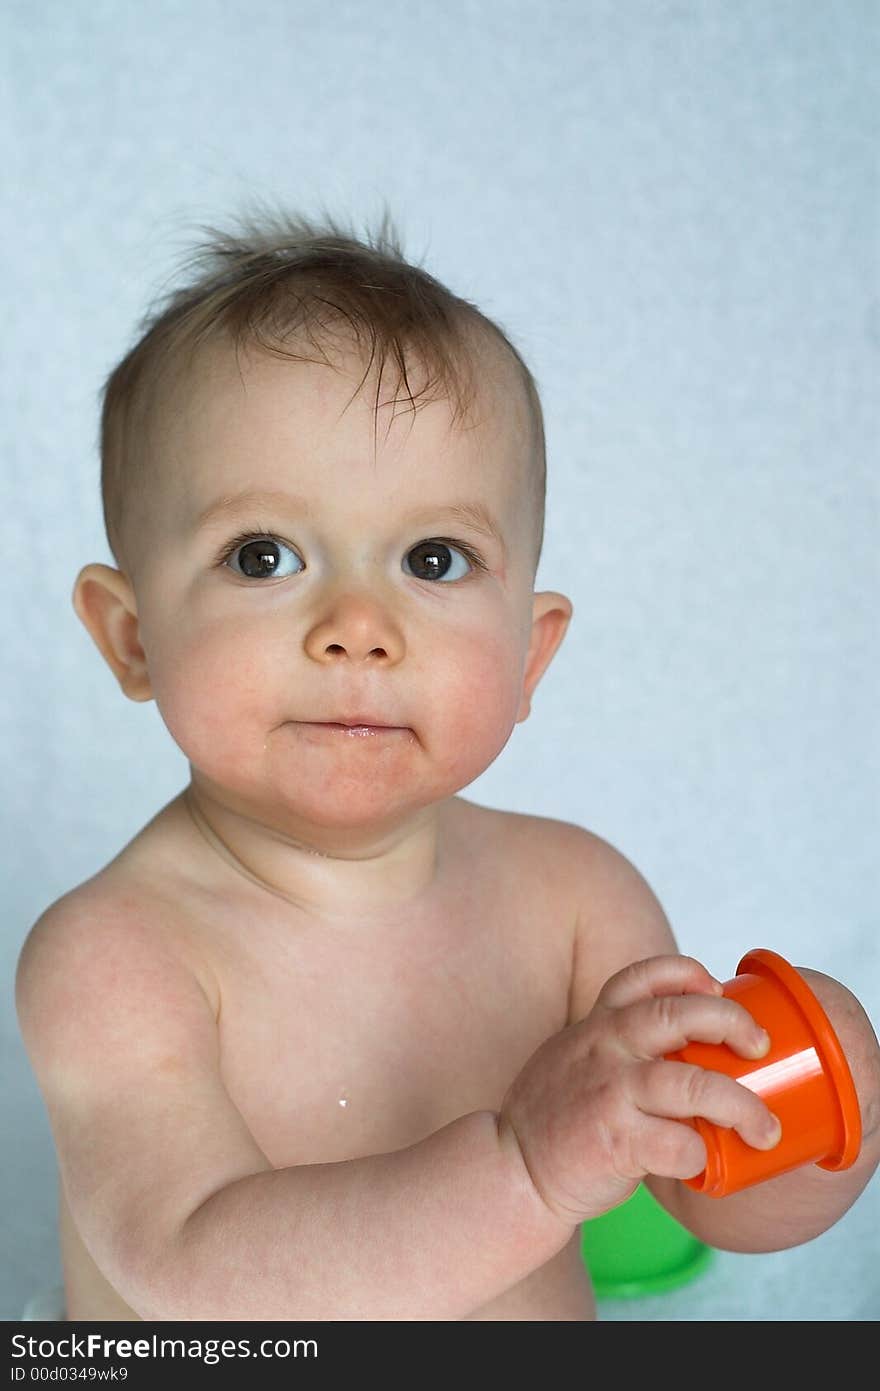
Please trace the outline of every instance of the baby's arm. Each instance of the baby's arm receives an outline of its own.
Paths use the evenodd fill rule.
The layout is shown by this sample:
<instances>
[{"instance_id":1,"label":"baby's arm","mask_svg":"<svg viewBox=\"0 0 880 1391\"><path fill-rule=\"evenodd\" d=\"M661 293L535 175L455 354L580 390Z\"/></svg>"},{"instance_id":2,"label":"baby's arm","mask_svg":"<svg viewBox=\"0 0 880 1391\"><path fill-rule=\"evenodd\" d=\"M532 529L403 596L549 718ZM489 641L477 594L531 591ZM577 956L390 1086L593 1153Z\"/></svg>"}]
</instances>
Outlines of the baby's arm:
<instances>
[{"instance_id":1,"label":"baby's arm","mask_svg":"<svg viewBox=\"0 0 880 1391\"><path fill-rule=\"evenodd\" d=\"M832 1173L812 1164L720 1200L700 1194L678 1180L699 1172L706 1156L701 1140L694 1152L695 1131L680 1125L653 1130L666 1157L686 1144L694 1155L695 1167L666 1167L662 1177L648 1167L644 1181L670 1213L710 1245L740 1251L779 1250L813 1238L835 1223L862 1191L880 1164L880 1048L867 1014L849 990L827 976L800 968L831 1020L849 1062L861 1108L863 1140L859 1158L851 1169ZM577 827L570 827L570 860L578 866L583 888L573 890L581 906L574 959L570 1019L575 1024L593 1014L592 1024L582 1026L587 1038L599 1019L593 1012L599 987L628 963L677 951L674 936L660 904L638 872L613 847ZM736 1124L746 1142L767 1148L760 1135L762 1103L737 1084L724 1088L730 1105L741 1120L751 1117L749 1131ZM676 1111L654 1092L653 1107L669 1118L685 1116L708 1104L706 1086L721 1096L712 1076L691 1073L691 1108L679 1097ZM636 1060L628 1075L670 1084L669 1066L651 1066L650 1050L646 1050L647 1067ZM642 1002L640 1010L680 1010L673 994L664 1002ZM637 1134L646 1121L644 1110L631 1114L627 1135ZM697 973L687 989L706 990ZM710 1006L722 1028L721 1003ZM667 1049L665 1044L655 1056L658 1065ZM748 1035L738 1032L741 1045ZM756 943L744 942L743 951Z\"/></svg>"},{"instance_id":2,"label":"baby's arm","mask_svg":"<svg viewBox=\"0 0 880 1391\"><path fill-rule=\"evenodd\" d=\"M20 957L16 991L21 1031L48 1110L66 1195L83 1238L106 1277L141 1318L155 1320L456 1320L499 1295L555 1255L571 1237L571 1229L547 1210L534 1191L515 1142L499 1135L497 1114L487 1110L465 1115L416 1144L397 1151L336 1163L273 1169L226 1092L220 1073L217 1026L210 1002L184 957L129 900L122 911L105 896L78 893L54 904L33 927Z\"/></svg>"},{"instance_id":3,"label":"baby's arm","mask_svg":"<svg viewBox=\"0 0 880 1391\"><path fill-rule=\"evenodd\" d=\"M860 1105L862 1125L862 1143L859 1157L851 1168L834 1173L812 1164L721 1199L713 1199L667 1179L652 1178L648 1182L660 1202L696 1235L718 1248L748 1252L779 1250L810 1240L831 1227L860 1195L880 1164L880 1045L863 1007L846 987L826 975L800 966L799 970L822 1005L835 1030L849 1064Z\"/></svg>"}]
</instances>

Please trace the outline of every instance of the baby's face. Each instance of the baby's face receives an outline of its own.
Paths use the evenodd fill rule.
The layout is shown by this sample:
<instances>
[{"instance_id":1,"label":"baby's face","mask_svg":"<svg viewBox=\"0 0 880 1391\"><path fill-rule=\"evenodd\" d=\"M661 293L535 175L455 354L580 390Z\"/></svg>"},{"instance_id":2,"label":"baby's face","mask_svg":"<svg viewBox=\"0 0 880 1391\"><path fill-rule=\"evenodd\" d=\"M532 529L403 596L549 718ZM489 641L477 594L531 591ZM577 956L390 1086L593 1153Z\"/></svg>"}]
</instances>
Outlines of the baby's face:
<instances>
[{"instance_id":1,"label":"baby's face","mask_svg":"<svg viewBox=\"0 0 880 1391\"><path fill-rule=\"evenodd\" d=\"M344 376L321 364L282 362L267 355L214 349L161 428L158 503L136 583L139 632L160 714L203 785L239 811L255 811L286 826L302 821L342 827L421 808L466 786L493 761L528 710L522 687L533 617L532 519L528 481L530 434L527 412L509 366L496 356L469 422L452 427L449 402L421 405L414 416L407 398L380 407L374 442L375 379L350 401L365 369L359 358L346 359ZM456 508L479 509L498 533L490 536ZM332 722L390 725L379 733L347 733ZM381 402L390 398L397 372L385 374ZM262 497L219 507L244 491Z\"/></svg>"}]
</instances>

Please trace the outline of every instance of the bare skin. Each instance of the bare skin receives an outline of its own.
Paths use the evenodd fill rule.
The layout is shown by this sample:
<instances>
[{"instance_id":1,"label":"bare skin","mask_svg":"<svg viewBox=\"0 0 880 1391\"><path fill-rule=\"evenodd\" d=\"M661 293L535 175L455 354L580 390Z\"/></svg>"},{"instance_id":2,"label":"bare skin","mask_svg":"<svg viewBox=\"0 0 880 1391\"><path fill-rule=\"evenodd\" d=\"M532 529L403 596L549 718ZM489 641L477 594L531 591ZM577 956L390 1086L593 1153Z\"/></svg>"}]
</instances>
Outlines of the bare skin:
<instances>
[{"instance_id":1,"label":"bare skin","mask_svg":"<svg viewBox=\"0 0 880 1391\"><path fill-rule=\"evenodd\" d=\"M661 1061L693 1037L757 1056L752 1022L676 944L659 904L624 857L576 825L486 809L455 795L494 761L530 704L572 616L565 595L535 591L526 483L528 423L497 360L486 360L477 425L458 432L442 402L388 430L374 459L372 414L363 400L348 407L353 376L257 359L240 368L219 354L164 416L157 483L133 541L129 573L87 565L73 591L76 610L129 699L153 700L190 765L191 783L105 869L52 906L32 928L20 959L16 993L23 1034L50 1115L62 1179L61 1235L71 1319L592 1319L595 1310L578 1247L578 1223L623 1200L644 1175L669 1209L708 1242L758 1251L809 1239L837 1219L873 1174L880 1156L880 1054L870 1025L850 993L828 981L828 1013L839 1019L868 1125L860 1163L844 1174L788 1174L722 1208L676 1182L703 1167L702 1140L676 1120L698 1112L761 1148L775 1143L772 1118L760 1098L708 1071ZM228 506L243 485L264 495L233 517ZM197 520L222 503L207 531Z\"/></svg>"},{"instance_id":2,"label":"bare skin","mask_svg":"<svg viewBox=\"0 0 880 1391\"><path fill-rule=\"evenodd\" d=\"M381 1154L411 1144L471 1110L498 1109L511 1078L543 1039L567 1023L573 925L564 864L554 845L554 822L500 813L455 797L444 808L444 848L450 874L431 919L403 925L409 942L393 967L377 949L377 936L359 937L356 924L329 940L310 931L304 916L256 886L203 835L181 795L169 804L83 892L154 895L174 923L175 949L210 991L220 1017L218 1027L222 1079L262 1151L278 1168ZM552 1260L496 1299L463 1317L482 1320L565 1320L594 1318L594 1302L576 1236ZM62 1187L58 1196L61 1244L68 1319L139 1319L96 1264L79 1234ZM549 912L543 875L555 862L560 895ZM389 928L388 950L400 944L400 924Z\"/></svg>"},{"instance_id":3,"label":"bare skin","mask_svg":"<svg viewBox=\"0 0 880 1391\"><path fill-rule=\"evenodd\" d=\"M410 413L386 398L373 418L373 380L357 395L364 360L344 354L341 371L221 350L206 354L194 379L179 379L151 438L155 486L127 541L127 569L87 565L75 583L74 606L129 700L155 702L191 767L190 810L201 809L201 827L174 805L101 874L66 899L31 938L19 974L20 1013L50 1110L58 1109L59 1154L72 1211L83 1211L96 1266L143 1261L138 1222L150 1241L167 1205L167 1251L192 1203L240 1172L297 1168L408 1144L478 1107L489 1119L513 1073L548 1030L564 1023L572 906L541 904L541 933L526 945L522 892L534 863L535 893L546 896L535 857L507 860L503 816L465 811L455 795L489 765L530 710L532 695L568 628L572 605L561 593L534 593L534 526L530 498L531 425L505 355L484 344L476 414L457 426L445 399ZM111 1095L144 1084L163 1117L174 1111L183 1167L204 1138L188 1129L187 1100L205 1087L225 1146L190 1177L175 1175L172 1154L131 1156L133 1131L148 1109L123 1122L111 1110ZM120 930L126 935L119 973L150 984L110 1010L118 975L69 1037L46 977L81 978L86 996L116 951ZM546 1258L570 1247L548 1279L562 1310L590 1306L573 1241L552 1228ZM72 1302L110 1299L74 1238L69 1212L61 1211ZM515 1173L525 1207L532 1203L518 1161L478 1119L467 1135ZM117 1068L89 1100L98 1118L88 1122L79 1084L99 1057ZM133 1191L92 1192L88 1168L96 1153ZM141 1218L137 1198L163 1161L170 1173ZM243 529L272 543L226 552L230 537ZM394 726L376 734L348 734L321 722ZM245 488L263 498L231 514L226 504ZM140 1267L135 1278L149 1307L157 1280ZM237 1218L223 1214L207 1226L209 1240ZM216 1031L200 1013L200 1000L220 1016ZM185 1228L187 1243L202 1230L196 1217ZM255 1287L252 1313L268 1307ZM275 570L257 570L270 548Z\"/></svg>"},{"instance_id":4,"label":"bare skin","mask_svg":"<svg viewBox=\"0 0 880 1391\"><path fill-rule=\"evenodd\" d=\"M528 1271L490 1299L450 1315L455 1293L439 1284L426 1292L420 1314L378 1295L367 1314L353 1306L307 1316L497 1320L592 1320L596 1307L580 1253L579 1224L623 1200L642 1177L675 1216L712 1244L738 1250L772 1250L817 1236L851 1204L876 1170L880 1149L880 1053L871 1027L854 996L831 978L800 968L822 1000L848 1053L863 1108L864 1148L854 1169L834 1175L810 1166L717 1204L674 1181L699 1171L706 1157L692 1129L674 1122L693 1110L735 1128L758 1149L774 1144L772 1117L758 1097L715 1074L661 1061L684 1037L723 1040L745 1056L761 1056L767 1045L744 1010L718 998L714 979L694 959L678 956L662 913L632 870L609 846L568 824L499 812L451 798L440 816L441 874L434 909L415 919L389 916L384 933L349 923L331 934L257 885L208 833L182 793L101 872L35 928L31 978L41 975L39 937L110 913L125 963L126 904L149 908L147 967L167 951L211 1001L221 1082L269 1169L334 1174L336 1165L372 1156L376 1181L402 1151L413 1155L461 1118L492 1117L526 1163L534 1208L523 1213L525 1255L510 1253ZM62 1185L59 1217L68 1316L71 1320L156 1318L155 1310L137 1311L86 1247ZM461 1257L477 1266L488 1243L504 1244L505 1213L486 1212L472 1230L463 1219L460 1193L440 1212L410 1213L411 1193L400 1186L405 1246L391 1249L419 1264L443 1236L459 1230ZM345 1215L327 1218L328 1243L308 1257L330 1270L329 1284L356 1259ZM94 1250L102 1244L94 1199L63 1142L58 1153ZM59 1081L26 1028L62 1142L65 1130ZM148 1126L149 1147L139 1156L128 1137L127 1166L154 1171L167 1155ZM245 1277L247 1304L224 1317L267 1318L259 1279ZM371 1180L353 1207L364 1222L379 1184ZM222 1254L227 1248L220 1209L207 1218ZM618 941L600 931L610 910L618 916ZM283 1207L270 1224L270 1240L282 1243ZM195 1248L197 1278L216 1242ZM134 979L119 988L135 997L150 984ZM582 900L585 872L595 888L592 905ZM196 1317L170 1303L162 1317ZM162 1227L159 1204L147 1214ZM295 1296L284 1316L298 1318ZM415 1162L431 1172L428 1152ZM182 1151L201 1153L182 1136ZM225 1286L234 1262L218 1275ZM240 1260L252 1255L245 1237Z\"/></svg>"}]
</instances>

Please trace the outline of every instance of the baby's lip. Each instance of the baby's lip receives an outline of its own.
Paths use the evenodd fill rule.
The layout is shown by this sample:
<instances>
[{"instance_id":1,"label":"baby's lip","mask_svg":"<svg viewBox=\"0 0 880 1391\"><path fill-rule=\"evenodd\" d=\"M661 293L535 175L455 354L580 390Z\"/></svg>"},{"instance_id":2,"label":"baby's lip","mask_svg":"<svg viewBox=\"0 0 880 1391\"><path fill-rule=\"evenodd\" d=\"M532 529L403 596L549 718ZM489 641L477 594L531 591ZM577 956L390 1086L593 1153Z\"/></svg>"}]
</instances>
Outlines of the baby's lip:
<instances>
[{"instance_id":1,"label":"baby's lip","mask_svg":"<svg viewBox=\"0 0 880 1391\"><path fill-rule=\"evenodd\" d=\"M353 727L364 726L382 728L403 728L382 718L377 718L367 714L341 716L319 721L312 721L310 723L335 724Z\"/></svg>"}]
</instances>

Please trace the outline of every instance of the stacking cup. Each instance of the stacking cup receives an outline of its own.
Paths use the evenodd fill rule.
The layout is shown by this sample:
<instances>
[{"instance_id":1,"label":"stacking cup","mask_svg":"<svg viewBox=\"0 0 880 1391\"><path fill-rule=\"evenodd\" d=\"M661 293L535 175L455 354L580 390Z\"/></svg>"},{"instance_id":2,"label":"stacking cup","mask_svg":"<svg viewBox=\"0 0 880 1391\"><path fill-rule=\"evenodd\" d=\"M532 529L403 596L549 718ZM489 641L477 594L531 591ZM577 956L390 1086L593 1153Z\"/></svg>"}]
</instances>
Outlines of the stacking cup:
<instances>
[{"instance_id":1,"label":"stacking cup","mask_svg":"<svg viewBox=\"0 0 880 1391\"><path fill-rule=\"evenodd\" d=\"M706 1143L707 1161L704 1172L684 1181L689 1187L713 1197L722 1197L812 1162L827 1170L843 1170L854 1164L861 1146L861 1123L858 1099L846 1057L822 1006L802 976L782 956L760 947L745 954L734 978L723 985L724 995L739 1002L770 1035L770 1051L760 1059L744 1059L727 1046L692 1042L667 1057L724 1073L759 1095L781 1122L782 1137L774 1148L762 1151L749 1145L732 1129L719 1127L700 1117L689 1120Z\"/></svg>"},{"instance_id":2,"label":"stacking cup","mask_svg":"<svg viewBox=\"0 0 880 1391\"><path fill-rule=\"evenodd\" d=\"M605 1213L581 1224L581 1255L590 1275L597 1298L632 1298L666 1292L694 1279L706 1269L713 1257L712 1249L694 1236L666 1212L642 1183L626 1201Z\"/></svg>"}]
</instances>

